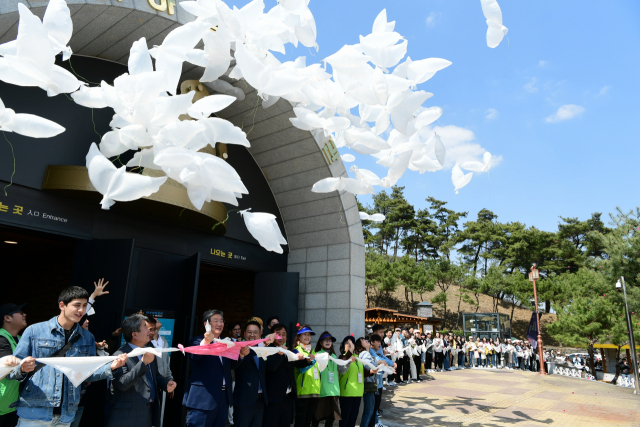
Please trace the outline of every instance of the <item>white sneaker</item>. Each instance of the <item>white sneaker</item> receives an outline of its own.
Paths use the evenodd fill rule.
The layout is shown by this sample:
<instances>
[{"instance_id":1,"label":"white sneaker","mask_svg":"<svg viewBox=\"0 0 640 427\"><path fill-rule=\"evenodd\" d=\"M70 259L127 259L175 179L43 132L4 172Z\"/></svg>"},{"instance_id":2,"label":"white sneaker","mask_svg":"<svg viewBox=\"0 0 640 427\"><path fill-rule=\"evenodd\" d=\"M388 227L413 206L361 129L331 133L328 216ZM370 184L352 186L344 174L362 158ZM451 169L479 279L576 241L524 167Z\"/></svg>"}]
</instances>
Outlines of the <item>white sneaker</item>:
<instances>
[{"instance_id":1,"label":"white sneaker","mask_svg":"<svg viewBox=\"0 0 640 427\"><path fill-rule=\"evenodd\" d=\"M388 390L384 387L381 389L384 391Z\"/></svg>"}]
</instances>

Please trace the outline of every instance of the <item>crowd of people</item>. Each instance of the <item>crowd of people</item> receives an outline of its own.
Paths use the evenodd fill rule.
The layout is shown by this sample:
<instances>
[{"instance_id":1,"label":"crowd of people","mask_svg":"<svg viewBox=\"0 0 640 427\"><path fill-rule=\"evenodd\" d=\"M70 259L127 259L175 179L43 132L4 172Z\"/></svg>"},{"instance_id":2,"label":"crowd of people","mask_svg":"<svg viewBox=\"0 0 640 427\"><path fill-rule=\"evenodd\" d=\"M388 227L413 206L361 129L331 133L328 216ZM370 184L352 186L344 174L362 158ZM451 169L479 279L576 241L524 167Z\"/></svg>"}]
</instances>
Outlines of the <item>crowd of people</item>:
<instances>
[{"instance_id":1,"label":"crowd of people","mask_svg":"<svg viewBox=\"0 0 640 427\"><path fill-rule=\"evenodd\" d=\"M190 427L224 427L229 423L236 427L317 427L321 421L325 426L354 427L362 407L361 427L383 427L381 401L386 388L422 381L421 373L462 369L517 369L535 371L541 369L537 353L528 342L458 336L453 334L425 333L411 329L386 330L382 325L373 325L365 336L356 338L354 334L338 339L328 331L316 334L309 325L297 325L292 332L274 316L264 322L255 316L243 324L234 322L225 326L224 312L212 309L203 313L201 321L206 332L190 339L185 355L191 359L189 378L184 379L182 404L186 411L186 425ZM24 306L10 303L0 306L0 366L8 369L8 376L0 380L0 427L78 426L83 415L85 393L88 384L103 383L108 395L105 411L107 427L148 427L161 425L161 401L174 393L178 385L171 372L168 352L161 358L162 350L173 351L160 333L162 320L140 314L128 315L117 332L117 344L121 335L126 343L113 352L106 341L97 342L89 330L88 314L108 283L100 279L91 295L79 286L63 289L58 299L59 316L28 326ZM111 358L92 370L88 377L70 381L69 372L62 372L42 361L48 358L75 358L82 363L99 356ZM228 346L239 348L236 359L208 354L197 350L226 338ZM249 346L249 342L259 342L260 347L273 347L267 350ZM622 367L622 375L629 375L627 365Z\"/></svg>"},{"instance_id":2,"label":"crowd of people","mask_svg":"<svg viewBox=\"0 0 640 427\"><path fill-rule=\"evenodd\" d=\"M339 340L326 330L317 337L317 343L312 346L312 337L317 334L308 325L299 325L290 333L275 315L264 324L260 318L253 318L244 324L234 323L225 328L224 313L219 310L207 310L201 319L206 333L190 339L189 347L207 346L225 335L229 342L262 340L260 346L276 347L268 357L259 357L251 346L240 346L238 359L187 352L186 356L191 359L191 373L185 382L182 403L186 410L186 425L196 427L224 427L229 422L236 427L287 426L312 427L323 421L326 426L354 427L362 404L363 412L360 426L384 427L380 422L383 375L378 368L384 364L391 373L396 364L384 354L382 336L374 333L356 339L353 334ZM162 395L173 395L177 385L170 370L168 353L158 358L148 348L168 348L167 342L159 333L162 320L139 314L129 315L116 333L126 342L114 352L105 341L97 342L89 330L88 317L96 298L107 293L104 289L108 282L100 280L91 295L81 287L68 287L58 297L59 316L28 326L25 305L7 304L0 306L2 325L0 332L0 367L9 367L9 374L0 381L0 427L78 426L83 415L83 401L88 384L109 384L105 425L109 427L143 427L160 426ZM108 355L112 358L75 386L68 377L70 372L62 372L41 361L47 358L82 357L76 361L86 364L88 359ZM105 363L96 358L96 364ZM291 346L286 345L292 336ZM325 361L320 369L320 359Z\"/></svg>"},{"instance_id":3,"label":"crowd of people","mask_svg":"<svg viewBox=\"0 0 640 427\"><path fill-rule=\"evenodd\" d=\"M396 375L388 379L387 384L393 386L422 381L419 374L430 372L441 372L459 369L469 369L474 368L483 369L490 368L511 370L516 369L528 371L539 371L540 367L538 352L531 345L528 341L505 339L501 341L496 339L466 337L452 334L430 333L422 333L418 330L397 328L385 331L384 348L387 353L398 366Z\"/></svg>"}]
</instances>

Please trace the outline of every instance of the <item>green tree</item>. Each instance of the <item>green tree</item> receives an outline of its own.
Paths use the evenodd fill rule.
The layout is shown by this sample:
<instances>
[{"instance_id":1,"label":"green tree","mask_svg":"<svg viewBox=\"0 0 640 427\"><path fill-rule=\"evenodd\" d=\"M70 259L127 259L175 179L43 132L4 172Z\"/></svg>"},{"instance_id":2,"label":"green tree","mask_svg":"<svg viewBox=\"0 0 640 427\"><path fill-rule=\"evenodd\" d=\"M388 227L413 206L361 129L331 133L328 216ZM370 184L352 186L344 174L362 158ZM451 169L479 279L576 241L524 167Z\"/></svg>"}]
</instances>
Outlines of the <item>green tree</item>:
<instances>
[{"instance_id":1,"label":"green tree","mask_svg":"<svg viewBox=\"0 0 640 427\"><path fill-rule=\"evenodd\" d=\"M427 260L424 264L426 268L426 279L428 284L440 289L440 292L432 299L432 303L442 305L444 313L444 322L441 329L446 329L447 317L448 290L454 285L461 285L465 278L465 268L459 265L452 263L447 259L442 258L435 260Z\"/></svg>"}]
</instances>

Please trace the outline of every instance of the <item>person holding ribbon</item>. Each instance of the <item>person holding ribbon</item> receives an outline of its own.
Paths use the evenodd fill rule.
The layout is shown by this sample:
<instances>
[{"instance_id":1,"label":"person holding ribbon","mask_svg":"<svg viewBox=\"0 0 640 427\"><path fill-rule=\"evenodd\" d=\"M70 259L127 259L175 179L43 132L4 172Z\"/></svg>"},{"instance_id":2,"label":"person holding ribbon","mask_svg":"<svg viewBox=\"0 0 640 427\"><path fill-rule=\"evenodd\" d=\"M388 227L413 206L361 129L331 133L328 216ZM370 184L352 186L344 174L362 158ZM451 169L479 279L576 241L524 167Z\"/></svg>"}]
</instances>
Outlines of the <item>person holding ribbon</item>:
<instances>
[{"instance_id":1,"label":"person holding ribbon","mask_svg":"<svg viewBox=\"0 0 640 427\"><path fill-rule=\"evenodd\" d=\"M306 325L297 324L298 330L293 343L294 353L301 354L311 362L305 368L295 368L296 383L298 398L296 404L295 427L310 427L319 399L321 386L320 373L319 369L315 360L315 352L311 346L311 336L316 334Z\"/></svg>"},{"instance_id":2,"label":"person holding ribbon","mask_svg":"<svg viewBox=\"0 0 640 427\"><path fill-rule=\"evenodd\" d=\"M47 321L31 325L26 329L15 350L14 354L18 359L27 359L10 374L9 378L24 382L17 405L18 427L27 427L36 426L41 427L71 423L74 419L80 398L81 386L74 386L64 374L53 367L42 364L35 369L35 358L62 357L79 357L96 356L95 341L93 334L80 327L79 323L86 311L89 295L85 289L72 285L61 292L58 299L59 315ZM113 379L112 372L123 366L128 357L124 354L111 362L99 368L84 381L91 382L103 379ZM36 374L27 374L35 370Z\"/></svg>"},{"instance_id":3,"label":"person holding ribbon","mask_svg":"<svg viewBox=\"0 0 640 427\"><path fill-rule=\"evenodd\" d=\"M324 331L320 336L314 351L316 355L327 353L329 357L328 365L320 374L321 381L320 398L315 412L315 416L312 422L312 427L318 427L320 421L325 420L325 427L329 427L333 426L336 413L339 417L341 413L339 403L340 392L339 375L344 374L349 367L336 364L332 359L338 358L334 349L334 344L337 340L328 331Z\"/></svg>"}]
</instances>

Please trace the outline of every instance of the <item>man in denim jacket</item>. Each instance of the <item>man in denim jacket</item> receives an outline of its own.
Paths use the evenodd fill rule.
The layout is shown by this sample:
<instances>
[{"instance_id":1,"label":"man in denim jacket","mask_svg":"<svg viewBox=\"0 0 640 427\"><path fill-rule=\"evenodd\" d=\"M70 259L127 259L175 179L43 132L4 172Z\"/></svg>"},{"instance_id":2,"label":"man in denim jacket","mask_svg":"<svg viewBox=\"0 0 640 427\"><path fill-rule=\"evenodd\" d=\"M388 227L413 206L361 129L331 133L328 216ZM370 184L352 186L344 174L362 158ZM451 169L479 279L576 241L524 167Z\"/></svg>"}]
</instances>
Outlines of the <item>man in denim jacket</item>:
<instances>
[{"instance_id":1,"label":"man in denim jacket","mask_svg":"<svg viewBox=\"0 0 640 427\"><path fill-rule=\"evenodd\" d=\"M30 377L24 371L35 365L34 358L44 358L49 357L79 335L77 339L66 353L65 357L81 357L96 356L95 340L92 334L78 325L86 311L89 295L87 291L79 287L73 286L63 290L58 299L60 315L49 320L29 326L23 334L14 354L21 359L26 359L22 366L27 365L27 369L17 368L10 374L10 378L23 382L20 393L20 399L17 403L18 427L68 426L74 419L80 398L81 387L76 387L59 371L47 365ZM110 364L105 365L84 381L92 382L104 379L113 379L112 371L124 365L127 359L126 355L121 355Z\"/></svg>"}]
</instances>

